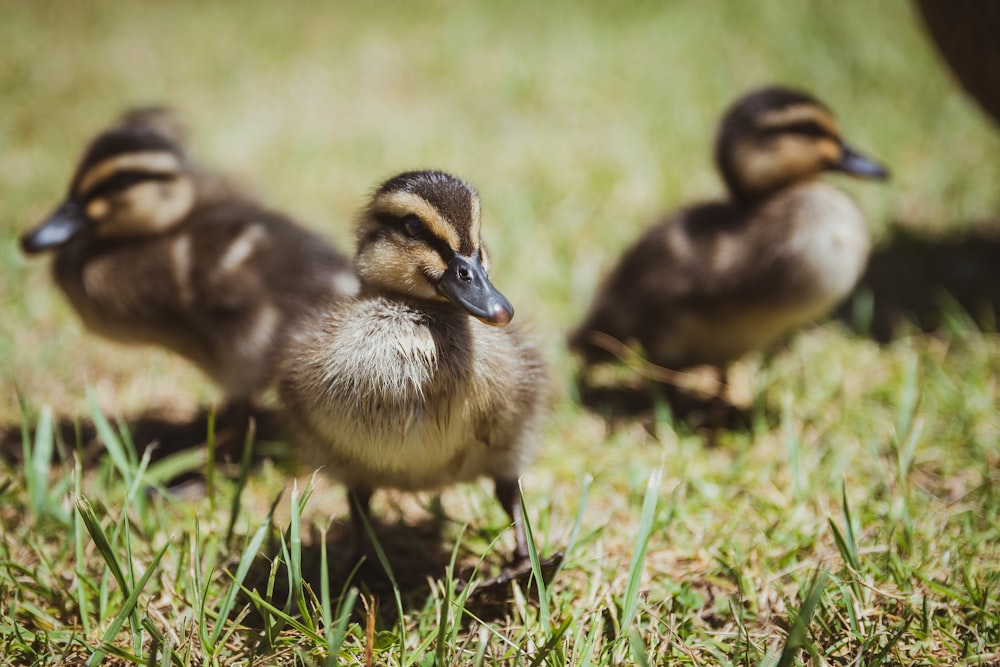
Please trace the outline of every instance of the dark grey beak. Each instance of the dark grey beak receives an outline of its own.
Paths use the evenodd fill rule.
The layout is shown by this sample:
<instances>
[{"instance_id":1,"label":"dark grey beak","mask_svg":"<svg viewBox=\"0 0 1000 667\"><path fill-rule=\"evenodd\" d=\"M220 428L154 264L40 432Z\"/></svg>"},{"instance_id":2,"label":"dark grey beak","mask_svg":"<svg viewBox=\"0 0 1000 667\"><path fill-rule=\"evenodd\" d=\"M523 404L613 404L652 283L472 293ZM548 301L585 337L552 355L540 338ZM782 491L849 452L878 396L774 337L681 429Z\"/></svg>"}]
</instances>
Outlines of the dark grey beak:
<instances>
[{"instance_id":1,"label":"dark grey beak","mask_svg":"<svg viewBox=\"0 0 1000 667\"><path fill-rule=\"evenodd\" d=\"M34 254L62 245L87 225L87 221L78 204L70 199L62 204L45 220L36 227L21 237L21 246L24 252Z\"/></svg>"},{"instance_id":2,"label":"dark grey beak","mask_svg":"<svg viewBox=\"0 0 1000 667\"><path fill-rule=\"evenodd\" d=\"M885 180L890 176L887 168L879 163L857 151L846 144L842 144L842 155L840 160L832 166L833 169L854 175L863 178L879 180Z\"/></svg>"},{"instance_id":3,"label":"dark grey beak","mask_svg":"<svg viewBox=\"0 0 1000 667\"><path fill-rule=\"evenodd\" d=\"M491 284L479 259L455 254L449 264L444 275L437 284L438 291L456 305L464 309L471 315L488 324L502 326L510 322L513 316L513 309L509 301Z\"/></svg>"}]
</instances>

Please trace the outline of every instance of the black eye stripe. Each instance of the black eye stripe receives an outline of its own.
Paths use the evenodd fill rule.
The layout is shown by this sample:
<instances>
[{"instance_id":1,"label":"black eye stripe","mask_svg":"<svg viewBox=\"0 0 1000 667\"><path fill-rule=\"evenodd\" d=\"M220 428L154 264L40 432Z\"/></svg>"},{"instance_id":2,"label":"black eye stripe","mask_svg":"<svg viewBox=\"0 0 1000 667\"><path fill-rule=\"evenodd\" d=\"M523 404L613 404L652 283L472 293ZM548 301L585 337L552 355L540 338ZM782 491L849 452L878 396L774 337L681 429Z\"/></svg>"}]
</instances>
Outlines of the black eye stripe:
<instances>
[{"instance_id":1,"label":"black eye stripe","mask_svg":"<svg viewBox=\"0 0 1000 667\"><path fill-rule=\"evenodd\" d=\"M426 240L431 247L434 248L443 261L447 264L451 261L455 253L455 252L445 240L429 234Z\"/></svg>"},{"instance_id":2,"label":"black eye stripe","mask_svg":"<svg viewBox=\"0 0 1000 667\"><path fill-rule=\"evenodd\" d=\"M155 172L132 170L118 171L108 178L101 181L87 191L83 195L90 198L105 196L119 192L146 181L163 182L173 180L177 175L172 172Z\"/></svg>"},{"instance_id":3,"label":"black eye stripe","mask_svg":"<svg viewBox=\"0 0 1000 667\"><path fill-rule=\"evenodd\" d=\"M764 136L771 137L783 134L795 134L815 138L836 138L834 134L816 122L810 121L803 121L786 125L782 125L762 128L761 132Z\"/></svg>"}]
</instances>

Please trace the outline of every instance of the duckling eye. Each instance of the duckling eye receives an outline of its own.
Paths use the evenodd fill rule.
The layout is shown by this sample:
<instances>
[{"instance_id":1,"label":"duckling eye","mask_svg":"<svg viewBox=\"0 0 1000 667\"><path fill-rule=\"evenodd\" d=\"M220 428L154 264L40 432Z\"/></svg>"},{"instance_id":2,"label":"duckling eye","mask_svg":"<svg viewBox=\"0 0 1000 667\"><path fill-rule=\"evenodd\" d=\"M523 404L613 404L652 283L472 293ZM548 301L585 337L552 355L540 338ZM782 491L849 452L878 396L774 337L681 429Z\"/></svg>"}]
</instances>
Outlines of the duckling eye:
<instances>
[{"instance_id":1,"label":"duckling eye","mask_svg":"<svg viewBox=\"0 0 1000 667\"><path fill-rule=\"evenodd\" d=\"M410 238L415 238L423 231L424 226L421 220L415 215L409 215L402 219L402 225L404 233Z\"/></svg>"}]
</instances>

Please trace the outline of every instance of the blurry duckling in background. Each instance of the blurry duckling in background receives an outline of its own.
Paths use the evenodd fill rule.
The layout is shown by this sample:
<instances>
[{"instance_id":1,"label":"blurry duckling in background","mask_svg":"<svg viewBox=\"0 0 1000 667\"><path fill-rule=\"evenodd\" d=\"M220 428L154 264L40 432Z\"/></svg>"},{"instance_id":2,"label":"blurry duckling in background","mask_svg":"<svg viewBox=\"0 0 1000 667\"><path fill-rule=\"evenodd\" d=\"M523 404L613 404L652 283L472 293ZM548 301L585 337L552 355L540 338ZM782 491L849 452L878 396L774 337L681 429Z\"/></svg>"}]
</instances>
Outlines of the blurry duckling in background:
<instances>
[{"instance_id":1,"label":"blurry duckling in background","mask_svg":"<svg viewBox=\"0 0 1000 667\"><path fill-rule=\"evenodd\" d=\"M723 391L727 366L749 352L764 348L791 330L830 312L854 287L864 269L871 244L862 214L848 196L818 178L827 171L837 171L868 179L886 179L887 169L845 144L830 109L806 93L779 87L766 87L751 92L737 101L722 118L716 144L716 162L729 191L729 199L681 209L649 229L621 258L598 291L587 316L569 338L570 347L584 359L584 369L616 358L623 343L638 342L648 362L675 371L701 365L716 366Z\"/></svg>"},{"instance_id":2,"label":"blurry duckling in background","mask_svg":"<svg viewBox=\"0 0 1000 667\"><path fill-rule=\"evenodd\" d=\"M509 325L514 309L488 279L488 260L480 238L480 200L473 187L453 176L437 171L413 171L394 176L379 187L359 219L355 267L362 284L361 296L321 308L310 330L297 338L288 356L279 390L289 423L305 459L348 487L357 550L363 553L370 497L375 489L429 490L486 476L495 482L496 496L515 525L514 566L523 565L529 555L517 480L535 453L546 378L538 347L515 325Z\"/></svg>"},{"instance_id":3,"label":"blurry duckling in background","mask_svg":"<svg viewBox=\"0 0 1000 667\"><path fill-rule=\"evenodd\" d=\"M203 171L191 163L182 144L187 133L180 118L169 109L152 107L129 111L90 142L77 166L65 199L45 221L21 237L22 249L29 254L53 253L53 277L89 330L118 342L159 344L190 360L221 387L240 424L245 424L253 399L272 385L278 354L304 315L320 304L356 294L360 286L348 258L319 236L263 206L218 175Z\"/></svg>"}]
</instances>

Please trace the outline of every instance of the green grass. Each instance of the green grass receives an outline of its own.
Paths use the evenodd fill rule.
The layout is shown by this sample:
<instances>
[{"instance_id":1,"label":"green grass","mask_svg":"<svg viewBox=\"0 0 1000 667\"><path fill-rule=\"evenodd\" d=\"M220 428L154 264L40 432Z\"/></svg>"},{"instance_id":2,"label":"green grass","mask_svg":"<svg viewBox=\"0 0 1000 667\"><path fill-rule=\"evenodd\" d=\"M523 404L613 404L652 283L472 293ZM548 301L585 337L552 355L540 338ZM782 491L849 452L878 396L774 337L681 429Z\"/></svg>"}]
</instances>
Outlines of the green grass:
<instances>
[{"instance_id":1,"label":"green grass","mask_svg":"<svg viewBox=\"0 0 1000 667\"><path fill-rule=\"evenodd\" d=\"M998 214L1000 135L951 82L905 2L571 3L245 3L241 4L0 2L0 84L6 107L0 122L0 305L0 425L26 434L23 465L0 464L0 664L196 664L581 665L991 664L1000 660L1000 472L1000 346L996 336L954 326L934 337L913 333L883 347L831 323L805 330L767 364L753 357L734 369L746 397L756 397L752 431L724 433L714 446L658 412L656 435L637 420L609 426L570 399L573 364L561 342L619 250L657 215L683 201L715 196L722 190L709 159L715 120L731 99L752 85L777 81L808 88L832 105L849 140L894 168L886 186L837 180L862 206L876 235L895 221L949 231ZM128 104L172 102L192 120L194 150L205 163L236 173L267 200L349 247L352 216L374 184L402 169L445 167L478 185L496 281L544 342L552 365L553 396L542 456L522 482L538 559L563 549L566 561L548 584L522 583L498 612L448 576L477 567L480 581L496 570L513 540L486 484L448 489L440 499L381 493L374 502L383 530L440 530L441 569L416 597L388 543L387 563L399 585L379 590L336 570L347 505L341 489L267 465L234 478L215 473L209 499L193 501L147 492L203 456L152 461L131 447L122 420L151 409L182 417L218 397L197 373L163 352L122 348L89 336L52 286L43 262L20 256L16 237L59 201L84 141ZM93 470L80 467L53 421L96 418L108 455Z\"/></svg>"}]
</instances>

